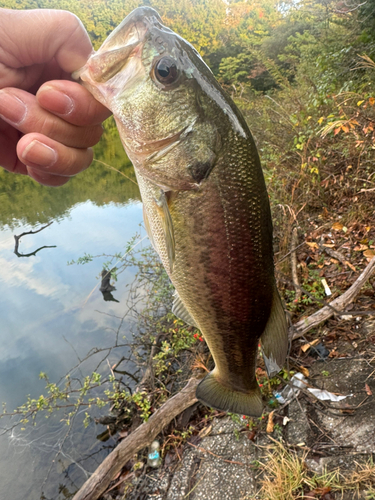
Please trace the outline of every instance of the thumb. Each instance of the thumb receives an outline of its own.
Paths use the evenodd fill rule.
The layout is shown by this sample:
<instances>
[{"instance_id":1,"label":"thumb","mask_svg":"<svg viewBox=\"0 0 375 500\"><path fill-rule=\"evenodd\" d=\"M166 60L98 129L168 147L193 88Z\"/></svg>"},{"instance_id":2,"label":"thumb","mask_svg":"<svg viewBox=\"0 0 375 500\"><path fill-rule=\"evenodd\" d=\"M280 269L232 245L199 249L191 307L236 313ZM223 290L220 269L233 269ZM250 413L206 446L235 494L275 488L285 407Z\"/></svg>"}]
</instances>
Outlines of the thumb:
<instances>
[{"instance_id":1,"label":"thumb","mask_svg":"<svg viewBox=\"0 0 375 500\"><path fill-rule=\"evenodd\" d=\"M83 25L77 16L67 11L63 11L47 9L29 10L22 11L18 10L0 9L0 46L2 50L0 63L15 69L48 62L54 58L63 71L70 73L78 69L85 64L93 49L87 33Z\"/></svg>"}]
</instances>

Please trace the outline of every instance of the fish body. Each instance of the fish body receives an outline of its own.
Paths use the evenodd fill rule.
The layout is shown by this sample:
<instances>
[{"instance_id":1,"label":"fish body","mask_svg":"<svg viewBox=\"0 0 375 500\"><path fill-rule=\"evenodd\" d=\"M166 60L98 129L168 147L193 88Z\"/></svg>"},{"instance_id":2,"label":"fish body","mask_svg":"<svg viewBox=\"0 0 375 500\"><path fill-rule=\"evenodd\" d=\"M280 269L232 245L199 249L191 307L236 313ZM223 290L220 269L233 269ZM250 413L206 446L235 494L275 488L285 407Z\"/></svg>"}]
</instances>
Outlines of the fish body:
<instances>
[{"instance_id":1,"label":"fish body","mask_svg":"<svg viewBox=\"0 0 375 500\"><path fill-rule=\"evenodd\" d=\"M261 394L255 376L258 343L261 342L266 366L270 374L279 371L287 355L288 339L285 316L275 284L272 242L272 223L268 197L258 154L246 122L231 99L227 96L197 52L188 42L163 25L159 15L152 8L142 7L132 12L107 39L99 50L76 75L98 100L112 110L125 149L134 166L142 197L146 230L176 289L173 312L190 324L199 328L207 343L215 362L215 369L203 379L197 389L197 398L214 408L258 417L262 412Z\"/></svg>"}]
</instances>

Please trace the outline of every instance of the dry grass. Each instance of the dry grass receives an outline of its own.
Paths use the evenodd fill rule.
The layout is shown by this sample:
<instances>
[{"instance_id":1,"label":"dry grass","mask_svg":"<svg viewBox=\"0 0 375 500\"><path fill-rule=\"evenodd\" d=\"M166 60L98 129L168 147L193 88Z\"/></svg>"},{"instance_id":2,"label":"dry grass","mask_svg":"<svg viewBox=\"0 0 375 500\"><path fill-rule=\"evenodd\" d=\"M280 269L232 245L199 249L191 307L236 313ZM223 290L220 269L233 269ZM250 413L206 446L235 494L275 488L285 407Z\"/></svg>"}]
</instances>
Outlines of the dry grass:
<instances>
[{"instance_id":1,"label":"dry grass","mask_svg":"<svg viewBox=\"0 0 375 500\"><path fill-rule=\"evenodd\" d=\"M348 491L352 492L353 498L366 498L366 500L375 500L375 465L371 459L364 464L356 463L357 470L349 474L344 474L338 469L318 475L309 471L305 463L306 453L300 456L297 452L288 449L281 443L276 441L269 448L269 453L264 461L260 463L260 468L263 472L262 486L258 496L264 500L297 500L311 498L320 498L314 495L306 496L306 491L330 490L340 495ZM365 497L360 497L360 491L365 492Z\"/></svg>"}]
</instances>

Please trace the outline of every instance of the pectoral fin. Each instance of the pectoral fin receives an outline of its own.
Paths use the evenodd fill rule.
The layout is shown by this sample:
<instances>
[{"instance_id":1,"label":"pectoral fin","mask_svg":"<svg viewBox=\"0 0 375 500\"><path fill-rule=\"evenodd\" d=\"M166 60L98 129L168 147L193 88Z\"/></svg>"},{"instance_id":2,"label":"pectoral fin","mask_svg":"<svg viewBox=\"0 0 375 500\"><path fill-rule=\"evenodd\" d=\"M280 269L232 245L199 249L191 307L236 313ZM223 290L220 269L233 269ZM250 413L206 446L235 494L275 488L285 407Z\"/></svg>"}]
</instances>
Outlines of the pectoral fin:
<instances>
[{"instance_id":1,"label":"pectoral fin","mask_svg":"<svg viewBox=\"0 0 375 500\"><path fill-rule=\"evenodd\" d=\"M194 320L187 309L186 308L178 294L175 291L174 297L175 297L173 302L172 309L172 313L186 323L197 328L198 328Z\"/></svg>"},{"instance_id":2,"label":"pectoral fin","mask_svg":"<svg viewBox=\"0 0 375 500\"><path fill-rule=\"evenodd\" d=\"M145 206L143 206L143 216L146 232L151 243L155 251L157 251L156 248L155 242L152 234L149 221L146 210L145 211Z\"/></svg>"},{"instance_id":3,"label":"pectoral fin","mask_svg":"<svg viewBox=\"0 0 375 500\"><path fill-rule=\"evenodd\" d=\"M175 258L175 242L173 224L168 205L166 195L163 191L160 191L158 197L154 199L157 206L161 221L162 229L164 234L169 263L170 271L172 271Z\"/></svg>"},{"instance_id":4,"label":"pectoral fin","mask_svg":"<svg viewBox=\"0 0 375 500\"><path fill-rule=\"evenodd\" d=\"M289 344L288 337L288 329L285 314L278 291L275 286L273 298L273 303L270 317L261 338L261 343L264 361L269 376L271 377L280 371L285 361L288 351Z\"/></svg>"}]
</instances>

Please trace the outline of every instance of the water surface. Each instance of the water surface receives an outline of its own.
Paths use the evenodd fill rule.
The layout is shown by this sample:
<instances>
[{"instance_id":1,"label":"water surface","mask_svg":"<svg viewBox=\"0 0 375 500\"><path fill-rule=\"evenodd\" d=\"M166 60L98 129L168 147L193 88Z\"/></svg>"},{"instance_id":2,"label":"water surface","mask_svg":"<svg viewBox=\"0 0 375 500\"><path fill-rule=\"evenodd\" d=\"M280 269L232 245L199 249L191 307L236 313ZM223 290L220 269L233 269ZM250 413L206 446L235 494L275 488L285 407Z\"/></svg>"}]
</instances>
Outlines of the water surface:
<instances>
[{"instance_id":1,"label":"water surface","mask_svg":"<svg viewBox=\"0 0 375 500\"><path fill-rule=\"evenodd\" d=\"M141 206L133 171L117 139L109 139L96 149L96 158L120 170L126 177L97 162L87 171L60 188L46 188L25 177L0 171L0 337L0 402L5 403L9 413L25 402L28 395L37 399L44 392L45 381L39 379L39 372L47 372L50 382L57 382L95 347L100 348L113 345L120 319L127 311L128 285L134 278L134 269L128 268L119 277L113 297L117 301L104 301L99 289L99 276L106 257L98 258L84 265L66 265L88 253L94 255L124 252L127 242L138 232L141 239L146 235L140 224L142 219ZM0 497L15 500L40 500L43 491L46 498L57 500L70 497L103 459L113 442L101 443L94 437L104 429L92 424L85 430L82 424L84 413L83 409L70 428L63 423L58 415L47 420L39 417L36 428L29 424L18 426L0 436ZM37 234L24 235L20 240L18 251L22 255L35 254L28 257L17 256L14 252L15 244L14 235L37 230L49 222L54 222ZM79 371L78 376L95 369L99 358L93 355ZM129 320L121 326L120 338L126 340L133 326ZM16 423L15 419L1 418L0 427L9 429ZM109 358L110 365L116 361L122 352L113 352ZM140 245L149 244L145 239Z\"/></svg>"}]
</instances>

